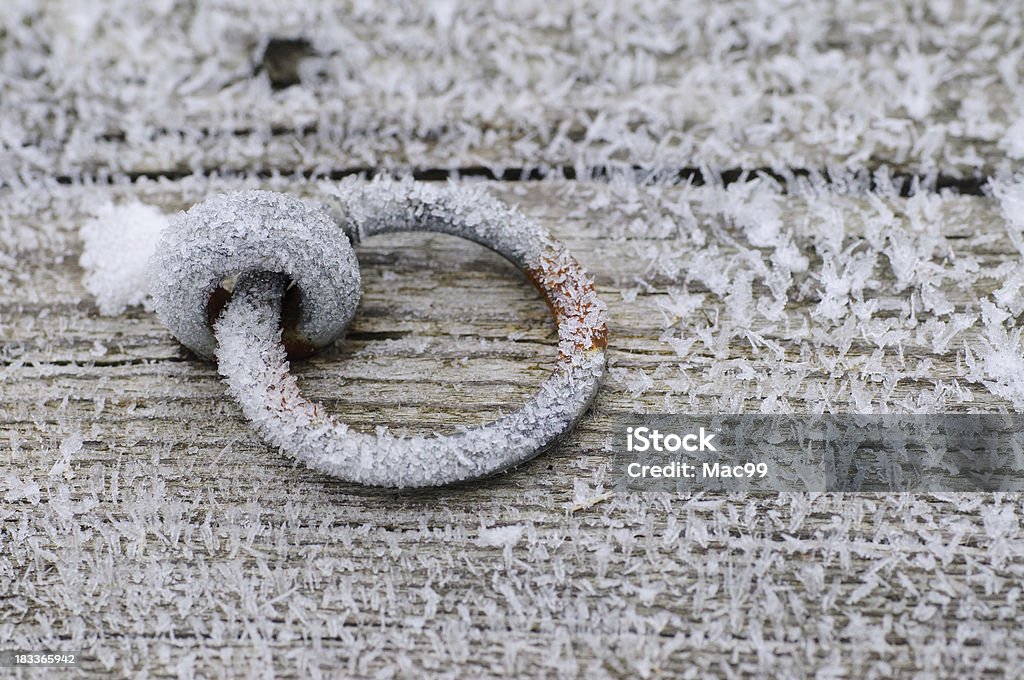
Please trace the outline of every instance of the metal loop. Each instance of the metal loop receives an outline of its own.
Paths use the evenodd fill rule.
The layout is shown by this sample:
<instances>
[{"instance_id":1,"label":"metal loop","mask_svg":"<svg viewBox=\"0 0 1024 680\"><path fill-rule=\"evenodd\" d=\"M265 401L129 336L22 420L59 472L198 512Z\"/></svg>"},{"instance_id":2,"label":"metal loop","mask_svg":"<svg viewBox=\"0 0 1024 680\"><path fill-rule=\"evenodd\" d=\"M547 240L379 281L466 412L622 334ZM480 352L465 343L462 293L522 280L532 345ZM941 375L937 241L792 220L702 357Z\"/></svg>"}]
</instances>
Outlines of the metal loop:
<instances>
[{"instance_id":1,"label":"metal loop","mask_svg":"<svg viewBox=\"0 0 1024 680\"><path fill-rule=\"evenodd\" d=\"M248 191L215 196L178 215L163 233L151 261L151 290L157 314L180 342L207 359L215 357L216 341L210 327L231 295L221 285L230 277L256 271L277 272L288 276L295 284L287 292L283 317L286 343L291 357L303 357L339 338L353 317L360 295L360 274L354 250L329 213L323 207L313 207L292 196L268 191Z\"/></svg>"},{"instance_id":2,"label":"metal loop","mask_svg":"<svg viewBox=\"0 0 1024 680\"><path fill-rule=\"evenodd\" d=\"M240 278L234 296L216 325L218 367L245 413L265 440L314 469L352 482L391 487L436 486L490 475L519 464L541 453L575 425L595 396L605 373L607 332L605 308L578 262L537 223L480 191L407 182L376 181L372 183L344 182L334 198L335 214L344 229L360 238L387 231L420 230L443 232L469 238L495 250L523 269L551 306L558 326L559 356L554 373L521 409L489 423L448 436L399 438L380 428L376 434L358 433L302 396L287 361L278 323L283 279L257 272Z\"/></svg>"}]
</instances>

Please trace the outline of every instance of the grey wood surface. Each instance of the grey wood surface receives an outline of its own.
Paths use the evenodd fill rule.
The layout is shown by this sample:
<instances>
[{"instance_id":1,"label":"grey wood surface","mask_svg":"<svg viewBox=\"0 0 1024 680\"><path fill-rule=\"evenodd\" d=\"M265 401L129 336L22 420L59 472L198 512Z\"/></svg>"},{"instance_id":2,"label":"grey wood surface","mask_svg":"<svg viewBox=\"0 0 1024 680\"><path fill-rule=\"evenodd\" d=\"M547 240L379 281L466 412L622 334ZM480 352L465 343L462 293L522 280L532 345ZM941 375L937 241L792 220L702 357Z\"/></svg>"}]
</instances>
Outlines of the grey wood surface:
<instances>
[{"instance_id":1,"label":"grey wood surface","mask_svg":"<svg viewBox=\"0 0 1024 680\"><path fill-rule=\"evenodd\" d=\"M0 1L0 649L81 649L84 661L66 675L114 677L1014 677L1023 666L1021 494L613 494L610 445L615 417L638 411L1000 412L1024 409L1024 362L1019 341L1021 220L1011 199L992 197L993 177L1009 182L1024 156L1022 15L1014 3L841 0L829 3L717 1L451 3L220 1L71 3ZM384 491L345 484L295 465L255 437L209 364L191 358L144 308L106 318L82 284L80 227L104 204L140 201L173 213L218 191L260 186L316 198L321 180L364 169L411 171L422 177L491 175L488 190L543 222L591 272L611 312L609 378L589 416L552 452L497 478L434 491ZM395 235L359 246L365 294L348 339L295 369L304 392L356 427L450 432L517 406L546 376L556 354L549 312L521 273L482 247L443 236ZM707 181L707 187L649 182L655 172ZM766 247L762 228L773 223L783 240ZM740 175L761 167L779 181ZM797 255L807 258L806 271L787 268ZM514 181L544 175L578 180Z\"/></svg>"},{"instance_id":2,"label":"grey wood surface","mask_svg":"<svg viewBox=\"0 0 1024 680\"><path fill-rule=\"evenodd\" d=\"M396 167L413 168L569 169L584 177L594 168L703 169L772 168L824 169L881 167L967 179L1014 170L1024 156L1020 108L1022 15L1016 5L1000 1L927 3L848 0L827 3L722 1L594 3L519 2L508 4L309 2L299 7L266 0L259 2L101 3L71 12L58 3L8 2L0 11L6 49L0 49L6 162L0 168L3 179L136 173L302 170Z\"/></svg>"},{"instance_id":3,"label":"grey wood surface","mask_svg":"<svg viewBox=\"0 0 1024 680\"><path fill-rule=\"evenodd\" d=\"M926 332L918 342L877 352L878 319L864 324L864 338L842 352L840 334L819 318L806 334L797 330L817 302L812 286L785 308L789 323L750 323L762 349L735 337L717 352L699 342L679 353L669 336L685 340L713 318L732 319L728 300L705 289L705 303L678 319L667 310L679 286L702 290L686 273L703 253L740 262L744 227L722 213L727 189L550 182L489 184L488 189L534 216L568 244L593 275L611 310L610 379L593 410L569 439L528 465L485 482L426 492L383 491L351 486L294 465L256 439L209 364L191 358L144 309L104 318L82 286L77 231L97 202L139 200L175 211L216 190L257 181L196 180L8 193L2 236L12 255L3 265L0 465L9 483L0 507L0 639L20 647L83 648L85 673L159 677L492 675L607 676L757 676L1008 675L1021 664L1020 584L1024 569L1020 495L638 495L610 493L610 418L639 410L755 410L781 384L793 410L820 408L824 401L799 397L817 385L836 410L856 410L855 393L896 408L939 393L943 410L994 411L1014 407L965 368L963 345L980 346L980 321L938 352ZM360 429L382 424L425 433L482 421L518 404L544 377L556 353L547 308L517 270L485 249L450 237L406 235L370 239L359 248L365 295L347 341L295 368L305 392ZM944 270L976 257L979 274L943 284L960 313L976 313L979 299L1004 283L996 265L1017 258L994 199L965 197L870 200L862 195L797 196L761 189L775 199L800 251L814 259L822 204L842 215L849 240L865 241L880 204L893 211L896 226L911 234L926 202L936 202L926 228L941 233L951 252L936 251L932 264ZM881 260L869 296L896 313L915 291L900 291ZM707 241L700 246L680 226L679 208L686 205ZM312 196L319 189L306 181L272 180L266 186ZM895 386L882 385L885 366L904 368ZM763 347L774 341L785 355L782 361ZM661 232L655 227L673 213L678 220Z\"/></svg>"}]
</instances>

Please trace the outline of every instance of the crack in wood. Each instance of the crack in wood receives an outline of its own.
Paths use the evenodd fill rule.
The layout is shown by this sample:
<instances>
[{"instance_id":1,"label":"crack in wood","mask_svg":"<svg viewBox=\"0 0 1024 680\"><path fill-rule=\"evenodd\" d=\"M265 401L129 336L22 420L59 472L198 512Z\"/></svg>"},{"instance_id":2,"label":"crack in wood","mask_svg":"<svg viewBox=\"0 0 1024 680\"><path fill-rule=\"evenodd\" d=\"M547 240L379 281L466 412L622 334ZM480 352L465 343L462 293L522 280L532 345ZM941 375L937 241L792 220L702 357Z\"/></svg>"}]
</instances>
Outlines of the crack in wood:
<instances>
[{"instance_id":1,"label":"crack in wood","mask_svg":"<svg viewBox=\"0 0 1024 680\"><path fill-rule=\"evenodd\" d=\"M257 168L243 172L224 172L216 168L185 170L172 169L97 175L58 175L53 178L59 184L115 184L126 178L133 183L143 180L179 180L189 176L237 178L267 178L284 176L312 180L339 180L352 176L371 178L381 175L409 176L418 181L443 182L468 178L505 182L530 182L555 179L573 181L600 181L631 174L638 184L678 184L723 186L767 179L778 183L784 194L789 183L801 179L816 179L828 185L834 185L837 179L830 170L805 168L728 168L716 170L694 167L658 169L639 166L596 166L583 177L570 165L543 167L507 167L500 171L482 166L470 165L446 167L385 167L353 166L314 171L298 171L279 168ZM990 177L983 175L962 176L937 172L895 172L887 175L886 182L896 188L899 196L905 198L921 193L949 193L966 196L987 196ZM884 185L879 173L885 166L880 164L851 170L851 175L843 178L844 184L856 186L866 192L875 191Z\"/></svg>"}]
</instances>

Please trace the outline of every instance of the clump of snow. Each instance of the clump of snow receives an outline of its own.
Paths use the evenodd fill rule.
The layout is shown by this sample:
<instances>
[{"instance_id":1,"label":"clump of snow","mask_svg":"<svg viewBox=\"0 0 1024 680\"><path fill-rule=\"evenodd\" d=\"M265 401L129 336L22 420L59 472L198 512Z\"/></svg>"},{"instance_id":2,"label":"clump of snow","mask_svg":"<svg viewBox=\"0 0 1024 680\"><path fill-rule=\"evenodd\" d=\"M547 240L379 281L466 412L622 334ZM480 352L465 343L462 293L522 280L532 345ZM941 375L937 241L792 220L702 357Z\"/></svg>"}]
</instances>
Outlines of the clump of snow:
<instances>
[{"instance_id":1,"label":"clump of snow","mask_svg":"<svg viewBox=\"0 0 1024 680\"><path fill-rule=\"evenodd\" d=\"M516 545L521 539L525 531L525 527L521 525L507 525L480 529L476 543L482 547L503 547Z\"/></svg>"},{"instance_id":2,"label":"clump of snow","mask_svg":"<svg viewBox=\"0 0 1024 680\"><path fill-rule=\"evenodd\" d=\"M68 457L74 456L82 450L84 443L83 438L78 434L71 434L63 439L59 447L61 454Z\"/></svg>"},{"instance_id":3,"label":"clump of snow","mask_svg":"<svg viewBox=\"0 0 1024 680\"><path fill-rule=\"evenodd\" d=\"M1021 341L1022 329L1008 330L997 324L989 324L985 330L985 334L978 345L965 344L965 362L970 371L968 377L982 383L993 393L1011 402L1016 410L1024 409L1024 346Z\"/></svg>"},{"instance_id":4,"label":"clump of snow","mask_svg":"<svg viewBox=\"0 0 1024 680\"><path fill-rule=\"evenodd\" d=\"M38 482L31 479L24 481L18 475L11 474L6 477L7 486L8 488L4 495L4 501L10 503L21 500L25 500L34 505L39 504L41 488Z\"/></svg>"},{"instance_id":5,"label":"clump of snow","mask_svg":"<svg viewBox=\"0 0 1024 680\"><path fill-rule=\"evenodd\" d=\"M1024 254L1024 175L1014 178L992 179L989 184L992 195L996 198L1005 221L1006 232L1014 245L1023 256Z\"/></svg>"},{"instance_id":6,"label":"clump of snow","mask_svg":"<svg viewBox=\"0 0 1024 680\"><path fill-rule=\"evenodd\" d=\"M1005 151L1009 157L1018 160L1024 158L1024 116L1018 115L1014 123L1007 128L1004 134L998 143L999 148Z\"/></svg>"},{"instance_id":7,"label":"clump of snow","mask_svg":"<svg viewBox=\"0 0 1024 680\"><path fill-rule=\"evenodd\" d=\"M161 232L168 225L169 217L155 207L138 202L120 204L104 203L97 208L95 217L81 225L83 248L79 263L85 270L83 282L87 290L94 295L101 314L112 316L120 314L129 306L143 305L149 308L147 263Z\"/></svg>"}]
</instances>

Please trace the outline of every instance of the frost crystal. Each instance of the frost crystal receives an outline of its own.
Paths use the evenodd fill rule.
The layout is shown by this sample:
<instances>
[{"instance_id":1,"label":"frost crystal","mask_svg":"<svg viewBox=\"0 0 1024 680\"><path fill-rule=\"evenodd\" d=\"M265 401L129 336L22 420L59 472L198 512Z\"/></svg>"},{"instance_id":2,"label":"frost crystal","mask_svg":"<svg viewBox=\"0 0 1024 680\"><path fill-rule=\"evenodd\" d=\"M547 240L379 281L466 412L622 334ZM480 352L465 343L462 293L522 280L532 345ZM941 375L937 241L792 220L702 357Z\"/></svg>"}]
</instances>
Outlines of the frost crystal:
<instances>
[{"instance_id":1,"label":"frost crystal","mask_svg":"<svg viewBox=\"0 0 1024 680\"><path fill-rule=\"evenodd\" d=\"M306 349L323 347L338 338L344 331L355 312L360 295L359 267L352 246L324 210L308 205L294 196L269 191L251 191L213 196L176 217L162 235L151 260L150 283L156 312L179 340L201 356L212 357L215 343L209 327L210 298L229 278L253 271L277 272L289 276L298 288L298 319L293 329L296 344Z\"/></svg>"},{"instance_id":2,"label":"frost crystal","mask_svg":"<svg viewBox=\"0 0 1024 680\"><path fill-rule=\"evenodd\" d=\"M110 316L121 314L128 306L144 304L148 305L147 264L161 232L169 222L167 216L154 207L137 202L117 205L110 203L104 204L97 209L95 218L85 223L80 230L84 248L79 263L86 271L83 281L88 291L95 296L101 313Z\"/></svg>"}]
</instances>

